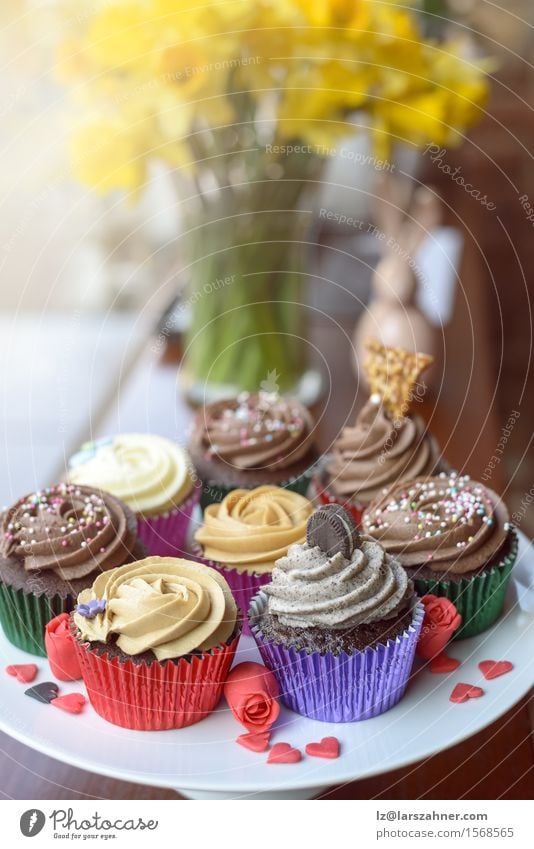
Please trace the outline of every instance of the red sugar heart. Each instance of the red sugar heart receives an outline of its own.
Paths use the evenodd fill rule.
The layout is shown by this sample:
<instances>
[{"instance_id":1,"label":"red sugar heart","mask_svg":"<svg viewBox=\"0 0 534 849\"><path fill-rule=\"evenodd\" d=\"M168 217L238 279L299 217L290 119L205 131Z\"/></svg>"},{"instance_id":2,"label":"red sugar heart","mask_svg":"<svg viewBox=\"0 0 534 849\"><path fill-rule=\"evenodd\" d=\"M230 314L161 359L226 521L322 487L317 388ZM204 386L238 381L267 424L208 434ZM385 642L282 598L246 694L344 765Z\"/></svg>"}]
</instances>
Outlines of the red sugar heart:
<instances>
[{"instance_id":1,"label":"red sugar heart","mask_svg":"<svg viewBox=\"0 0 534 849\"><path fill-rule=\"evenodd\" d=\"M265 752L269 747L270 733L266 731L262 732L256 733L248 733L240 735L236 740L238 744L254 752Z\"/></svg>"},{"instance_id":2,"label":"red sugar heart","mask_svg":"<svg viewBox=\"0 0 534 849\"><path fill-rule=\"evenodd\" d=\"M300 761L302 756L300 751L291 747L289 743L283 742L275 744L270 751L267 759L267 763L277 763L281 764L290 763L296 763Z\"/></svg>"},{"instance_id":3,"label":"red sugar heart","mask_svg":"<svg viewBox=\"0 0 534 849\"><path fill-rule=\"evenodd\" d=\"M319 742L308 743L305 748L305 752L310 756L331 759L336 759L339 755L339 740L335 737L325 737Z\"/></svg>"},{"instance_id":4,"label":"red sugar heart","mask_svg":"<svg viewBox=\"0 0 534 849\"><path fill-rule=\"evenodd\" d=\"M39 668L34 664L15 664L7 666L5 670L9 676L18 678L16 679L23 683L31 683L35 678Z\"/></svg>"},{"instance_id":5,"label":"red sugar heart","mask_svg":"<svg viewBox=\"0 0 534 849\"><path fill-rule=\"evenodd\" d=\"M508 661L500 661L486 660L488 661L483 661L478 664L479 668L484 676L486 680L491 680L507 673L513 669L513 664Z\"/></svg>"},{"instance_id":6,"label":"red sugar heart","mask_svg":"<svg viewBox=\"0 0 534 849\"><path fill-rule=\"evenodd\" d=\"M430 671L438 674L452 672L460 666L460 661L445 654L446 653L442 653L431 660Z\"/></svg>"},{"instance_id":7,"label":"red sugar heart","mask_svg":"<svg viewBox=\"0 0 534 849\"><path fill-rule=\"evenodd\" d=\"M458 683L454 688L449 698L451 702L458 703L462 703L467 701L472 698L477 698L483 695L484 691L480 687L469 684L462 683Z\"/></svg>"},{"instance_id":8,"label":"red sugar heart","mask_svg":"<svg viewBox=\"0 0 534 849\"><path fill-rule=\"evenodd\" d=\"M86 702L86 698L80 693L71 693L65 695L59 696L52 700L51 700L50 704L67 712L75 714L80 714Z\"/></svg>"}]
</instances>

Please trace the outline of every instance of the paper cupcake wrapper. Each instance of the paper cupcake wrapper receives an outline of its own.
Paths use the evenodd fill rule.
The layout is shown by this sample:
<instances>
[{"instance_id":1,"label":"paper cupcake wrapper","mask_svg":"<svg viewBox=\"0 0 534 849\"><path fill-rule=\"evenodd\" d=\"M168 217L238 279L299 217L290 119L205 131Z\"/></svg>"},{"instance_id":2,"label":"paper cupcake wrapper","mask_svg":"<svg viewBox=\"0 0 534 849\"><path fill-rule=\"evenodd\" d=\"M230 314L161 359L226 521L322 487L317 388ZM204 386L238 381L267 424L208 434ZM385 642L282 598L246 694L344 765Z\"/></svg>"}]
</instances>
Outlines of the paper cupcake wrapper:
<instances>
[{"instance_id":1,"label":"paper cupcake wrapper","mask_svg":"<svg viewBox=\"0 0 534 849\"><path fill-rule=\"evenodd\" d=\"M362 517L365 507L360 505L336 496L324 486L319 475L316 475L313 480L314 495L321 505L334 504L338 504L342 506L350 512L359 527L361 527Z\"/></svg>"},{"instance_id":2,"label":"paper cupcake wrapper","mask_svg":"<svg viewBox=\"0 0 534 849\"><path fill-rule=\"evenodd\" d=\"M431 594L447 598L454 603L462 618L462 624L452 639L461 639L478 635L490 627L499 617L503 608L508 583L513 566L517 557L518 541L516 533L512 530L511 551L498 565L487 571L465 578L458 582L446 580L414 578L414 586L419 595Z\"/></svg>"},{"instance_id":3,"label":"paper cupcake wrapper","mask_svg":"<svg viewBox=\"0 0 534 849\"><path fill-rule=\"evenodd\" d=\"M138 537L146 546L150 555L155 556L176 556L182 554L185 549L185 542L193 511L200 499L201 492L200 487L195 487L191 495L179 506L165 514L144 517L138 515Z\"/></svg>"},{"instance_id":4,"label":"paper cupcake wrapper","mask_svg":"<svg viewBox=\"0 0 534 849\"><path fill-rule=\"evenodd\" d=\"M0 581L0 619L5 635L12 644L26 652L45 657L46 653L44 638L45 625L62 612L72 612L76 603L76 599L74 595L61 596L57 594L49 596L44 593L39 594L27 593L21 589L17 590Z\"/></svg>"},{"instance_id":5,"label":"paper cupcake wrapper","mask_svg":"<svg viewBox=\"0 0 534 849\"><path fill-rule=\"evenodd\" d=\"M210 481L204 481L200 501L201 506L203 510L211 503L218 503L222 501L224 497L237 488L248 489L254 489L263 484L256 482L252 482L246 486L242 484L238 486L234 485L226 485L218 482ZM276 485L295 492L301 495L306 496L308 492L313 475L313 468L310 468L299 476L277 483Z\"/></svg>"},{"instance_id":6,"label":"paper cupcake wrapper","mask_svg":"<svg viewBox=\"0 0 534 849\"><path fill-rule=\"evenodd\" d=\"M270 582L272 577L271 573L266 573L259 575L250 574L202 557L202 547L195 542L192 547L192 553L198 561L218 571L227 581L233 596L243 616L243 634L252 635L247 617L251 601L261 587Z\"/></svg>"},{"instance_id":7,"label":"paper cupcake wrapper","mask_svg":"<svg viewBox=\"0 0 534 849\"><path fill-rule=\"evenodd\" d=\"M356 651L351 655L314 652L310 654L267 640L253 620L266 609L267 597L260 591L252 601L250 610L251 628L265 666L273 672L280 686L281 698L285 705L297 713L315 720L337 723L360 721L380 715L394 706L404 695L414 660L415 650L424 617L424 606L418 601L414 607L412 624L402 635L384 645L380 644L374 648L368 647L364 652Z\"/></svg>"},{"instance_id":8,"label":"paper cupcake wrapper","mask_svg":"<svg viewBox=\"0 0 534 849\"><path fill-rule=\"evenodd\" d=\"M149 664L142 662L136 663L131 659L124 660L104 654L100 655L87 644L81 642L72 625L76 650L89 699L95 710L101 717L113 724L135 730L150 731L177 729L197 723L214 710L218 703L234 657L239 637L239 632L231 642L189 659L168 660Z\"/></svg>"}]
</instances>

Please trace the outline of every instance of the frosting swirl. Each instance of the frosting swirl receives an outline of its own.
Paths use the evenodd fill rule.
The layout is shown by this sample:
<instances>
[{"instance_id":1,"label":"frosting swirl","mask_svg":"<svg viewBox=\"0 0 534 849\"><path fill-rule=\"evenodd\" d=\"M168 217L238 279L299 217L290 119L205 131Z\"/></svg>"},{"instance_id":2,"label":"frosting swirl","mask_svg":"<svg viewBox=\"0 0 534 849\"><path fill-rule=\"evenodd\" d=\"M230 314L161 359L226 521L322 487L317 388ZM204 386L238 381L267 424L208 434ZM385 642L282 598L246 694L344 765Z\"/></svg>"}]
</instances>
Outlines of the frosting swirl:
<instances>
[{"instance_id":1,"label":"frosting swirl","mask_svg":"<svg viewBox=\"0 0 534 849\"><path fill-rule=\"evenodd\" d=\"M364 529L407 567L425 566L435 572L468 573L484 565L499 552L509 533L508 511L497 494L466 476L440 474L436 477L422 477L391 487L370 505L363 518Z\"/></svg>"},{"instance_id":2,"label":"frosting swirl","mask_svg":"<svg viewBox=\"0 0 534 849\"><path fill-rule=\"evenodd\" d=\"M203 546L205 558L251 573L260 574L271 572L277 559L286 554L290 545L306 541L306 524L314 509L310 501L301 495L276 486L263 486L252 490L237 489L228 494L221 503L208 505L204 514L204 525L195 533L195 539Z\"/></svg>"},{"instance_id":3,"label":"frosting swirl","mask_svg":"<svg viewBox=\"0 0 534 849\"><path fill-rule=\"evenodd\" d=\"M236 628L237 608L225 579L215 570L200 564L177 558L150 557L132 564L126 565L99 575L90 588L82 591L78 597L79 606L98 600L105 600L105 609L93 618L84 617L78 610L74 613L74 620L83 640L107 643L115 634L118 647L125 653L132 656L151 650L158 660L181 657L195 651L207 651L228 640Z\"/></svg>"},{"instance_id":4,"label":"frosting swirl","mask_svg":"<svg viewBox=\"0 0 534 849\"><path fill-rule=\"evenodd\" d=\"M197 418L191 445L203 452L209 459L215 457L239 469L246 470L268 467L272 469L285 468L303 458L312 447L314 422L308 410L297 401L282 398L272 393L261 392L253 395L242 393L236 398L213 403L207 406Z\"/></svg>"},{"instance_id":5,"label":"frosting swirl","mask_svg":"<svg viewBox=\"0 0 534 849\"><path fill-rule=\"evenodd\" d=\"M83 577L96 570L105 570L119 566L132 557L137 535L137 522L130 509L111 494L88 487L64 483L25 496L2 514L0 526L0 553L5 557L15 557L22 561L25 571L50 570L66 581Z\"/></svg>"},{"instance_id":6,"label":"frosting swirl","mask_svg":"<svg viewBox=\"0 0 534 849\"><path fill-rule=\"evenodd\" d=\"M405 417L393 421L385 411L382 405L371 398L362 409L354 427L345 427L333 446L332 458L327 468L330 486L334 494L348 500L353 499L367 506L381 491L384 487L396 482L432 473L438 461L439 453L435 439L426 431L424 422L419 416Z\"/></svg>"},{"instance_id":7,"label":"frosting swirl","mask_svg":"<svg viewBox=\"0 0 534 849\"><path fill-rule=\"evenodd\" d=\"M329 557L318 546L311 548L306 544L291 546L287 555L278 561L273 572L272 582L263 588L268 595L268 609L282 624L293 627L315 627L339 630L394 617L407 606L413 593L412 583L398 561L386 554L382 546L374 541L363 540L359 549L355 549L349 561L339 552Z\"/></svg>"},{"instance_id":8,"label":"frosting swirl","mask_svg":"<svg viewBox=\"0 0 534 849\"><path fill-rule=\"evenodd\" d=\"M192 489L191 465L187 453L168 439L158 436L142 434L122 434L117 436L87 443L70 460L68 478L75 483L96 486L119 497L138 514L157 514L171 510L179 505Z\"/></svg>"}]
</instances>

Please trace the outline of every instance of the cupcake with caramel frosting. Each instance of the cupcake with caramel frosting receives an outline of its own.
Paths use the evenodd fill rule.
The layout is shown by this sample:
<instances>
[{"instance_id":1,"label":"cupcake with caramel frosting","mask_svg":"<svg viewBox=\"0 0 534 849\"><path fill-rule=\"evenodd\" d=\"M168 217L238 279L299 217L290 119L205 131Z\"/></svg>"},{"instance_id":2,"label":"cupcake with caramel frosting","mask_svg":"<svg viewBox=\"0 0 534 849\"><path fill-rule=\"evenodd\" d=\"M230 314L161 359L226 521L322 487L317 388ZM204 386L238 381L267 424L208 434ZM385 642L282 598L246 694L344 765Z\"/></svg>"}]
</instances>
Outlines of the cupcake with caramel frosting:
<instances>
[{"instance_id":1,"label":"cupcake with caramel frosting","mask_svg":"<svg viewBox=\"0 0 534 849\"><path fill-rule=\"evenodd\" d=\"M361 521L362 512L384 489L397 482L419 476L437 473L444 468L436 440L427 430L423 419L418 415L409 413L410 401L417 395L416 389L420 374L433 358L420 354L413 354L393 348L386 348L373 344L366 369L373 393L359 414L354 425L346 426L335 441L322 473L316 480L319 495L322 503L341 503L352 512L357 522Z\"/></svg>"},{"instance_id":2,"label":"cupcake with caramel frosting","mask_svg":"<svg viewBox=\"0 0 534 849\"><path fill-rule=\"evenodd\" d=\"M0 518L0 619L9 640L25 650L44 655L44 628L48 621L61 613L72 610L77 594L91 583L97 574L145 556L147 550L137 537L137 524L134 514L124 503L110 494L93 488L71 484L61 484L25 496L5 511Z\"/></svg>"},{"instance_id":3,"label":"cupcake with caramel frosting","mask_svg":"<svg viewBox=\"0 0 534 849\"><path fill-rule=\"evenodd\" d=\"M309 500L295 492L274 486L263 486L252 490L237 489L225 496L222 502L212 504L206 507L202 526L195 533L196 546L193 550L203 561L224 575L245 617L251 598L261 586L269 582L276 561L287 553L290 546L305 541L307 522L314 508Z\"/></svg>"},{"instance_id":4,"label":"cupcake with caramel frosting","mask_svg":"<svg viewBox=\"0 0 534 849\"><path fill-rule=\"evenodd\" d=\"M388 552L399 559L415 582L420 595L431 594L448 597L456 606L462 617L462 625L456 636L472 636L486 629L500 614L509 577L517 552L516 534L510 526L507 508L500 497L482 484L464 476L442 474L436 477L421 477L390 487L370 504L364 515L363 526L365 532L381 543Z\"/></svg>"},{"instance_id":5,"label":"cupcake with caramel frosting","mask_svg":"<svg viewBox=\"0 0 534 849\"><path fill-rule=\"evenodd\" d=\"M276 675L285 703L297 712L315 719L333 722L354 721L375 716L392 707L403 694L412 663L423 614L421 605L416 601L412 582L400 562L375 541L361 536L350 513L339 505L328 505L317 510L308 524L306 542L292 545L285 556L276 561L271 583L263 588L252 601L250 615L251 628L265 664Z\"/></svg>"},{"instance_id":6,"label":"cupcake with caramel frosting","mask_svg":"<svg viewBox=\"0 0 534 849\"><path fill-rule=\"evenodd\" d=\"M236 605L226 581L215 571L199 563L177 558L150 557L100 575L89 588L80 593L72 622L72 631L79 662L90 700L98 713L113 724L141 730L157 730L182 727L197 722L213 710L219 700L235 651L240 629L240 622Z\"/></svg>"},{"instance_id":7,"label":"cupcake with caramel frosting","mask_svg":"<svg viewBox=\"0 0 534 849\"><path fill-rule=\"evenodd\" d=\"M314 422L308 410L297 401L262 391L257 394L242 393L238 397L207 405L198 415L195 421L189 448L197 473L204 483L202 502L203 506L221 500L229 491L239 488L253 489L263 485L277 485L306 495L311 475L311 468L318 456L314 444Z\"/></svg>"}]
</instances>

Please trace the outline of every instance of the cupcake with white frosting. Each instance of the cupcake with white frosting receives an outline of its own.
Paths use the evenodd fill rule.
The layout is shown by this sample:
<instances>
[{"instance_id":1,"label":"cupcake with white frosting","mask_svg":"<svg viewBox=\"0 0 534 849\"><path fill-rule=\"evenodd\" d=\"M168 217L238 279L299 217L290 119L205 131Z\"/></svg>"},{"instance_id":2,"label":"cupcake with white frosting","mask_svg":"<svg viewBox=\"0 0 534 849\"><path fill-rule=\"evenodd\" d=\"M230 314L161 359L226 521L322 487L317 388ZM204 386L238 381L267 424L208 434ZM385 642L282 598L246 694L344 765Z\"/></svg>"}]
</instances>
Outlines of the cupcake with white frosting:
<instances>
[{"instance_id":1,"label":"cupcake with white frosting","mask_svg":"<svg viewBox=\"0 0 534 849\"><path fill-rule=\"evenodd\" d=\"M265 664L277 676L286 706L305 716L329 722L355 721L378 715L396 704L405 692L423 616L421 604L415 598L412 583L398 560L386 553L380 543L360 536L351 514L339 505L329 505L319 509L308 523L307 542L290 546L286 556L278 559L272 574L272 581L253 599L249 616L252 630Z\"/></svg>"},{"instance_id":2,"label":"cupcake with white frosting","mask_svg":"<svg viewBox=\"0 0 534 849\"><path fill-rule=\"evenodd\" d=\"M214 570L201 564L177 558L151 557L101 574L89 588L80 593L77 606L72 616L72 630L79 662L90 700L97 713L114 724L139 730L158 730L185 727L201 720L217 705L234 656L240 631L240 621L236 605L226 581Z\"/></svg>"},{"instance_id":3,"label":"cupcake with white frosting","mask_svg":"<svg viewBox=\"0 0 534 849\"><path fill-rule=\"evenodd\" d=\"M199 499L199 489L194 484L195 477L188 453L169 439L149 434L123 434L86 443L80 451L70 459L68 475L69 480L77 484L95 486L118 497L132 509L138 519L138 535L147 547L150 554L163 556L180 554L184 549L184 543L193 510Z\"/></svg>"}]
</instances>

